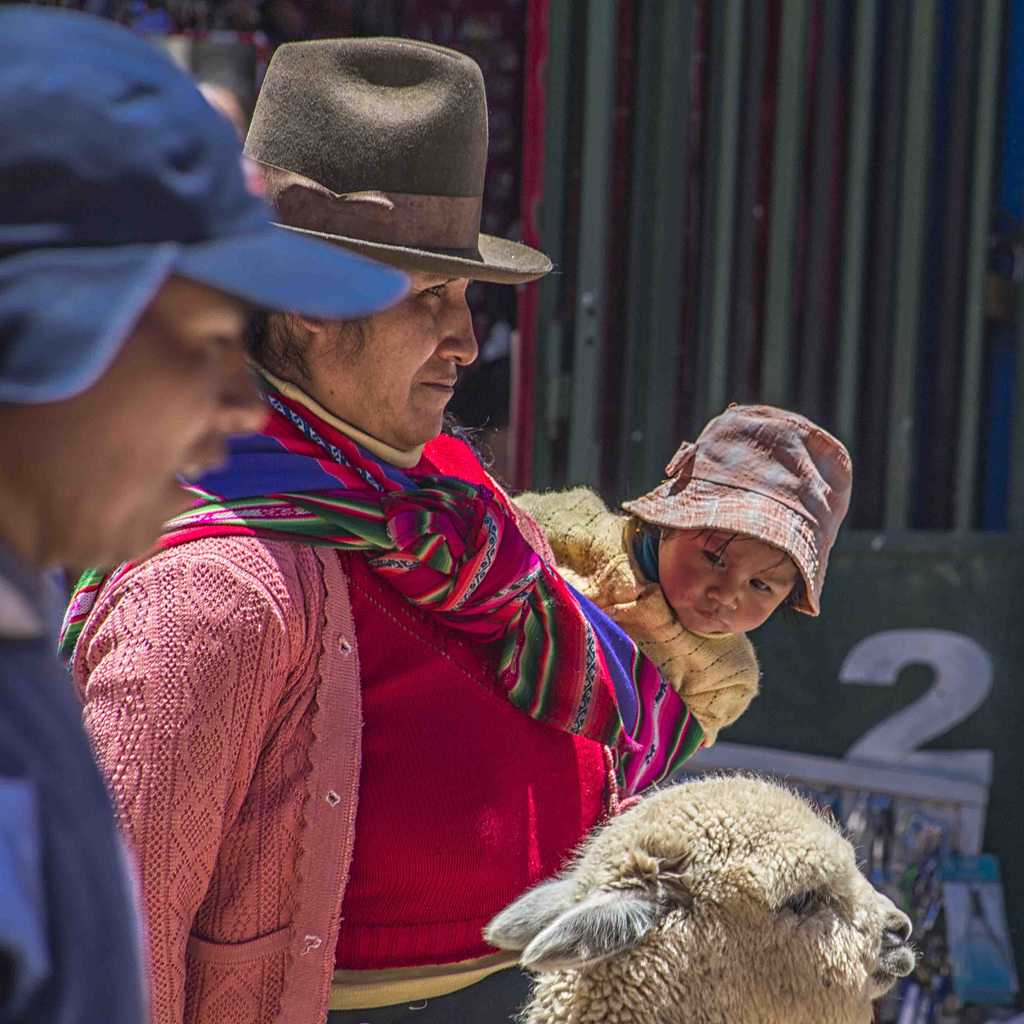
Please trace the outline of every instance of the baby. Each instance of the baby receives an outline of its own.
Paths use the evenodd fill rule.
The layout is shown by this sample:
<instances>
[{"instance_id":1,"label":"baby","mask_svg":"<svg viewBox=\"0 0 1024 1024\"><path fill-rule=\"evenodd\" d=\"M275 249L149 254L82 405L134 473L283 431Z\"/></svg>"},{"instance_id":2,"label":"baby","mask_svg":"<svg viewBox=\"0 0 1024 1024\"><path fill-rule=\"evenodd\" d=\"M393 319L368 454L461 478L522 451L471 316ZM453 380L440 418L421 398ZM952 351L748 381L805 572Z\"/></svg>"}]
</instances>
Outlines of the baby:
<instances>
[{"instance_id":1,"label":"baby","mask_svg":"<svg viewBox=\"0 0 1024 1024\"><path fill-rule=\"evenodd\" d=\"M595 492L586 489L521 495L516 499L543 527L565 579L617 621L676 688L704 730L706 747L714 743L721 729L736 720L756 693L760 674L754 650L745 633L761 625L780 607L817 615L830 550L849 505L852 463L844 446L824 430L798 414L766 406L734 406L709 422L695 443L684 442L667 467L668 478L650 493L622 504L630 517L609 512Z\"/></svg>"}]
</instances>

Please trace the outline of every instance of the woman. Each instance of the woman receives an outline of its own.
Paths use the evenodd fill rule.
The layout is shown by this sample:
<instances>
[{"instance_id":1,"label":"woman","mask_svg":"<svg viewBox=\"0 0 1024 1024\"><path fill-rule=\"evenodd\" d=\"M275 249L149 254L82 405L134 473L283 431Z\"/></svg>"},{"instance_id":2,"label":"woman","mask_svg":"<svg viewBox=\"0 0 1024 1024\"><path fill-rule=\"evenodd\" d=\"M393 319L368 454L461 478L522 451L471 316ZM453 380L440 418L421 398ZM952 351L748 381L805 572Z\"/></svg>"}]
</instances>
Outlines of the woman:
<instances>
[{"instance_id":1,"label":"woman","mask_svg":"<svg viewBox=\"0 0 1024 1024\"><path fill-rule=\"evenodd\" d=\"M264 432L236 443L227 468L202 480L205 504L171 524L162 553L109 579L83 628L72 662L88 725L139 858L150 927L150 957L156 1021L320 1023L329 1007L332 1021L511 1019L527 993L527 978L481 939L482 926L506 903L558 869L586 831L613 808L617 793L610 747L631 790L664 775L701 741L682 704L608 620L593 626L565 585L537 556L551 554L534 523L514 509L465 444L439 434L458 368L477 356L465 291L469 280L524 282L550 270L549 260L529 248L478 233L486 153L486 106L480 69L466 57L438 47L400 40L332 40L282 46L268 71L247 145L287 226L377 257L410 272L413 292L394 309L348 324L275 314L261 323L251 350L272 412Z\"/></svg>"}]
</instances>

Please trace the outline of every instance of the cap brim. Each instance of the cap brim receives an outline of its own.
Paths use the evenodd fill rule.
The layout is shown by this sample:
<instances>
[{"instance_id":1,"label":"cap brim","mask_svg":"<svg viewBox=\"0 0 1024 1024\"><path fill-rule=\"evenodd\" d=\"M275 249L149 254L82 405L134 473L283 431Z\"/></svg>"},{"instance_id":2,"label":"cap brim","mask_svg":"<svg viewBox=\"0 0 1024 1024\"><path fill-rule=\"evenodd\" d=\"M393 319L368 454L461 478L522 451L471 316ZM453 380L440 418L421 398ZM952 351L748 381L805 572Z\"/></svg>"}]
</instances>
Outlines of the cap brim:
<instances>
[{"instance_id":1,"label":"cap brim","mask_svg":"<svg viewBox=\"0 0 1024 1024\"><path fill-rule=\"evenodd\" d=\"M405 271L428 273L485 282L509 284L527 283L544 276L552 270L552 263L546 255L521 243L484 234L479 235L477 248L473 250L432 250L370 242L360 239L310 230L282 224L278 225L296 235L324 241Z\"/></svg>"},{"instance_id":2,"label":"cap brim","mask_svg":"<svg viewBox=\"0 0 1024 1024\"><path fill-rule=\"evenodd\" d=\"M117 354L133 326L169 274L180 247L175 242L91 248L35 249L0 260L0 336L6 339L0 347L0 402L27 404L61 401L83 392L99 379Z\"/></svg>"},{"instance_id":3,"label":"cap brim","mask_svg":"<svg viewBox=\"0 0 1024 1024\"><path fill-rule=\"evenodd\" d=\"M86 248L35 249L0 260L0 335L8 339L0 349L0 401L21 404L55 402L84 392L106 371L139 317L169 275L177 274L258 305L325 319L344 319L367 315L396 303L406 292L409 280L404 274L331 245L270 226L255 232L188 246L169 242Z\"/></svg>"},{"instance_id":4,"label":"cap brim","mask_svg":"<svg viewBox=\"0 0 1024 1024\"><path fill-rule=\"evenodd\" d=\"M270 224L266 230L184 246L172 267L177 274L264 307L325 319L348 319L373 313L397 303L409 288L408 278L401 272L313 238L305 238Z\"/></svg>"}]
</instances>

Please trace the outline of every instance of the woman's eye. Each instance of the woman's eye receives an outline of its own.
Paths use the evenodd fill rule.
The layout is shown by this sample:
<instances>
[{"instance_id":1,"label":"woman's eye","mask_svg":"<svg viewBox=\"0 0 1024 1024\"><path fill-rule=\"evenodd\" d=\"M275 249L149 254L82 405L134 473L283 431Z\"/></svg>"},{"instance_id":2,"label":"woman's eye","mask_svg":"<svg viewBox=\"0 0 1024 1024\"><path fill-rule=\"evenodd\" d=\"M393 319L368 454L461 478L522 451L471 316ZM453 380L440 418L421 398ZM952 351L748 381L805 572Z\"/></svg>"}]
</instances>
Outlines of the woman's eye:
<instances>
[{"instance_id":1,"label":"woman's eye","mask_svg":"<svg viewBox=\"0 0 1024 1024\"><path fill-rule=\"evenodd\" d=\"M429 288L423 289L423 292L440 298L443 294L446 284L440 284Z\"/></svg>"},{"instance_id":2,"label":"woman's eye","mask_svg":"<svg viewBox=\"0 0 1024 1024\"><path fill-rule=\"evenodd\" d=\"M758 591L763 592L770 592L771 586L760 580L755 578L750 581L753 588Z\"/></svg>"}]
</instances>

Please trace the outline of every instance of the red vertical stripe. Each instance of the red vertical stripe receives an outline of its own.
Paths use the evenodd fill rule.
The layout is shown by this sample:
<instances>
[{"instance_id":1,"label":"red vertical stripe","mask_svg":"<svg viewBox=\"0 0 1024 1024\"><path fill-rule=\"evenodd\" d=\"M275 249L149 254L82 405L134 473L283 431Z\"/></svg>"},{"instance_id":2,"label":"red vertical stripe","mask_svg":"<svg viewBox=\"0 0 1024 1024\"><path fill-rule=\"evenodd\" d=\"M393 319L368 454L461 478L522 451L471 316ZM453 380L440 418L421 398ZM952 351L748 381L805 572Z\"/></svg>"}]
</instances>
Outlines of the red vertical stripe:
<instances>
[{"instance_id":1,"label":"red vertical stripe","mask_svg":"<svg viewBox=\"0 0 1024 1024\"><path fill-rule=\"evenodd\" d=\"M543 190L546 99L545 77L548 58L548 0L527 0L522 147L523 152L521 201L522 241L536 248L541 248L539 213ZM534 380L536 369L538 298L538 282L532 282L520 287L517 315L519 343L513 355L509 463L510 483L514 489L525 489L531 485L532 472Z\"/></svg>"}]
</instances>

